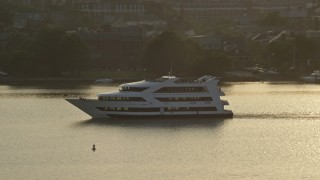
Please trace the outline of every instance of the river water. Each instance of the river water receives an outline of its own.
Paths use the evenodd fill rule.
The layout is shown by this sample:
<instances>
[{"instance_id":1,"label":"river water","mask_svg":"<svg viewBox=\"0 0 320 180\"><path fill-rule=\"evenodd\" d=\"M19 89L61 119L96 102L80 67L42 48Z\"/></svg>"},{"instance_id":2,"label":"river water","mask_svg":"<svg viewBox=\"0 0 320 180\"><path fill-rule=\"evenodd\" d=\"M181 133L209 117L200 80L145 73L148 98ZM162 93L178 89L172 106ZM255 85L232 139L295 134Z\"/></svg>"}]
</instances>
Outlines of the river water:
<instances>
[{"instance_id":1,"label":"river water","mask_svg":"<svg viewBox=\"0 0 320 180\"><path fill-rule=\"evenodd\" d=\"M228 100L235 115L233 119L173 119L145 121L124 121L94 120L64 100L65 97L93 97L98 93L110 91L119 89L116 84L101 86L90 84L54 84L28 85L24 84L8 85L0 85L0 179L117 179L202 179L320 179L320 84L303 84L288 82L267 83L253 82L249 83L226 83L222 88L227 95L222 99ZM94 153L91 148L94 143L97 149Z\"/></svg>"}]
</instances>

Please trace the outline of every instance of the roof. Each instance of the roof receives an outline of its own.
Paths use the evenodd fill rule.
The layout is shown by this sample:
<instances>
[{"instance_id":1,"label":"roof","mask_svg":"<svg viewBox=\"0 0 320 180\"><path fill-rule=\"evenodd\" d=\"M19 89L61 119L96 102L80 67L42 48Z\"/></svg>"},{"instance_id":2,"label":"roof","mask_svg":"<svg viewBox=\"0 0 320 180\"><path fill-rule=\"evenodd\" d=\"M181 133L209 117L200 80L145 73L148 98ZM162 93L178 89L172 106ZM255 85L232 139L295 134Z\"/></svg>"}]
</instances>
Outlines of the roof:
<instances>
[{"instance_id":1,"label":"roof","mask_svg":"<svg viewBox=\"0 0 320 180\"><path fill-rule=\"evenodd\" d=\"M288 18L304 18L308 16L307 10L303 8L295 8L293 9L285 10L280 12L280 16Z\"/></svg>"},{"instance_id":2,"label":"roof","mask_svg":"<svg viewBox=\"0 0 320 180\"><path fill-rule=\"evenodd\" d=\"M226 53L228 55L250 55L250 53L248 51L236 46L234 47L233 47L227 50Z\"/></svg>"},{"instance_id":3,"label":"roof","mask_svg":"<svg viewBox=\"0 0 320 180\"><path fill-rule=\"evenodd\" d=\"M81 38L82 39L88 41L110 41L129 40L133 41L137 40L141 40L143 38L143 34L142 30L139 27L133 26L129 27L122 28L124 27L117 28L114 28L110 31L92 31L82 30L78 32L78 34Z\"/></svg>"},{"instance_id":4,"label":"roof","mask_svg":"<svg viewBox=\"0 0 320 180\"><path fill-rule=\"evenodd\" d=\"M195 35L193 36L189 36L189 38L193 39L199 42L207 43L211 43L213 42L217 43L221 43L221 38L217 36L211 35Z\"/></svg>"}]
</instances>

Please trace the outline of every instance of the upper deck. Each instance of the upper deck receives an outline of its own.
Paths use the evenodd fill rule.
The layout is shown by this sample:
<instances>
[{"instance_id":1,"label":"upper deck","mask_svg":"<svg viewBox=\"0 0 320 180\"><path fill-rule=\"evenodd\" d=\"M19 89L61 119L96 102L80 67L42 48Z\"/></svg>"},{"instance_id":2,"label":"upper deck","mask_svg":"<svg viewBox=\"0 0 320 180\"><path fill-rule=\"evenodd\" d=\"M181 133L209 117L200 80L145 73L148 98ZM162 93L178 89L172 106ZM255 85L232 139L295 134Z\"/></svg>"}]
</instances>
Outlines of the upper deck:
<instances>
[{"instance_id":1,"label":"upper deck","mask_svg":"<svg viewBox=\"0 0 320 180\"><path fill-rule=\"evenodd\" d=\"M220 79L210 76L207 75L197 79L189 79L181 78L173 76L163 76L159 78L151 80L150 79L146 80L122 84L121 83L119 91L120 93L133 92L138 92L136 93L142 92L146 90L149 92L158 93L187 93L204 92L208 92L208 86L217 87L219 80ZM98 95L102 95L107 94L111 95L113 93L103 93Z\"/></svg>"}]
</instances>

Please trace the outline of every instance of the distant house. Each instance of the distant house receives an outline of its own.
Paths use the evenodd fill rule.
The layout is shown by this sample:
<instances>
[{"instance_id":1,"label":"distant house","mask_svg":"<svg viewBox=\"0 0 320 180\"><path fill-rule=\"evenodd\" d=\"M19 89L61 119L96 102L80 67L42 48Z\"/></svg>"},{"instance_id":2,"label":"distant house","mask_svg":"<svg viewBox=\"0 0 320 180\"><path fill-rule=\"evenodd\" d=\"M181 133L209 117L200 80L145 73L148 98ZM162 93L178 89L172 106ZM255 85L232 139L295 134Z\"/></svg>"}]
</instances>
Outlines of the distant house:
<instances>
[{"instance_id":1,"label":"distant house","mask_svg":"<svg viewBox=\"0 0 320 180\"><path fill-rule=\"evenodd\" d=\"M3 77L7 77L8 75L8 74L2 71L0 71L0 78Z\"/></svg>"},{"instance_id":2,"label":"distant house","mask_svg":"<svg viewBox=\"0 0 320 180\"><path fill-rule=\"evenodd\" d=\"M222 50L223 44L221 38L213 35L200 35L196 36L189 36L188 38L192 39L193 40L199 44L203 49L208 50Z\"/></svg>"},{"instance_id":3,"label":"distant house","mask_svg":"<svg viewBox=\"0 0 320 180\"><path fill-rule=\"evenodd\" d=\"M294 9L301 7L307 6L308 2L306 2L306 0L266 0L264 1L256 1L255 0L253 9L257 12L257 15L263 15L268 14L273 12L277 12L279 13L290 10L291 8ZM291 11L288 15L292 13ZM295 12L294 14L296 14Z\"/></svg>"},{"instance_id":4,"label":"distant house","mask_svg":"<svg viewBox=\"0 0 320 180\"><path fill-rule=\"evenodd\" d=\"M189 19L194 21L207 22L214 21L220 19L227 19L231 20L241 15L245 12L246 8L241 1L215 1L205 0L201 1L193 0L177 0L172 2L172 6L173 10L177 12L177 14L178 14L186 19Z\"/></svg>"},{"instance_id":5,"label":"distant house","mask_svg":"<svg viewBox=\"0 0 320 180\"><path fill-rule=\"evenodd\" d=\"M238 25L243 26L248 25L252 25L254 23L254 19L252 17L245 14L242 15L237 17L235 17L234 22Z\"/></svg>"},{"instance_id":6,"label":"distant house","mask_svg":"<svg viewBox=\"0 0 320 180\"><path fill-rule=\"evenodd\" d=\"M120 27L124 27L122 28L136 26L142 28L145 33L144 35L147 37L150 37L158 35L162 32L163 32L167 24L167 22L161 19L154 15L143 15L139 17L134 16L130 17L121 17L114 21L111 25L111 26L115 28Z\"/></svg>"},{"instance_id":7,"label":"distant house","mask_svg":"<svg viewBox=\"0 0 320 180\"><path fill-rule=\"evenodd\" d=\"M306 31L305 34L306 38L310 39L316 43L315 45L317 48L318 50L320 47L320 30L308 30L310 31ZM318 51L316 51L311 58L312 59L316 61L318 61L320 58L320 52ZM312 63L311 61L311 65L312 67Z\"/></svg>"},{"instance_id":8,"label":"distant house","mask_svg":"<svg viewBox=\"0 0 320 180\"><path fill-rule=\"evenodd\" d=\"M32 24L36 23L40 23L44 18L43 14L38 12L19 12L17 13L16 13L13 19L14 23L14 27L18 29L20 29L24 28L29 25Z\"/></svg>"},{"instance_id":9,"label":"distant house","mask_svg":"<svg viewBox=\"0 0 320 180\"><path fill-rule=\"evenodd\" d=\"M234 38L230 37L230 38L211 35L199 35L197 36L188 36L188 38L193 40L199 44L202 48L208 51L216 51L224 53L224 54L232 60L232 68L235 69L242 69L251 65L252 57L250 53L246 50L244 49L244 45L242 39Z\"/></svg>"},{"instance_id":10,"label":"distant house","mask_svg":"<svg viewBox=\"0 0 320 180\"><path fill-rule=\"evenodd\" d=\"M14 37L15 33L16 32L0 32L0 47L6 47L11 38Z\"/></svg>"},{"instance_id":11,"label":"distant house","mask_svg":"<svg viewBox=\"0 0 320 180\"><path fill-rule=\"evenodd\" d=\"M289 8L291 9L284 10L280 12L280 16L287 18L298 19L303 19L307 17L308 15L307 9L303 8Z\"/></svg>"},{"instance_id":12,"label":"distant house","mask_svg":"<svg viewBox=\"0 0 320 180\"><path fill-rule=\"evenodd\" d=\"M92 63L94 67L98 67L103 69L108 68L128 68L128 64L131 67L140 67L140 56L143 46L144 41L144 37L142 29L137 26L132 26L130 27L124 27L110 28L106 30L98 31L93 31L81 30L77 33L83 41L88 45L91 53L91 57Z\"/></svg>"},{"instance_id":13,"label":"distant house","mask_svg":"<svg viewBox=\"0 0 320 180\"><path fill-rule=\"evenodd\" d=\"M250 53L247 51L239 47L235 46L232 46L234 47L225 50L225 52L226 56L230 58L232 62L232 68L235 69L243 69L247 67L251 66L252 61L252 57Z\"/></svg>"},{"instance_id":14,"label":"distant house","mask_svg":"<svg viewBox=\"0 0 320 180\"><path fill-rule=\"evenodd\" d=\"M114 16L118 17L125 16L141 16L146 13L145 12L145 6L141 1L135 0L114 0L104 1L100 0L102 1L84 1L79 3L80 8L82 12L86 13L89 16L96 22L98 23L103 22L105 16Z\"/></svg>"},{"instance_id":15,"label":"distant house","mask_svg":"<svg viewBox=\"0 0 320 180\"><path fill-rule=\"evenodd\" d=\"M316 40L320 40L320 30L310 30L305 32L307 38L313 39Z\"/></svg>"},{"instance_id":16,"label":"distant house","mask_svg":"<svg viewBox=\"0 0 320 180\"><path fill-rule=\"evenodd\" d=\"M254 41L259 42L266 45L271 43L275 41L280 39L284 39L289 36L290 36L291 32L290 31L282 30L280 31L266 31L257 33L253 33L247 36L248 39Z\"/></svg>"},{"instance_id":17,"label":"distant house","mask_svg":"<svg viewBox=\"0 0 320 180\"><path fill-rule=\"evenodd\" d=\"M49 0L8 0L9 2L13 2L18 4L29 5L41 7L43 7L47 4Z\"/></svg>"},{"instance_id":18,"label":"distant house","mask_svg":"<svg viewBox=\"0 0 320 180\"><path fill-rule=\"evenodd\" d=\"M299 23L301 25L301 29L304 29L305 24L302 23L305 23L309 18L309 16L308 9L300 7L296 7L298 8L289 8L285 10L280 11L279 14L280 16L284 18L289 22L295 23Z\"/></svg>"}]
</instances>

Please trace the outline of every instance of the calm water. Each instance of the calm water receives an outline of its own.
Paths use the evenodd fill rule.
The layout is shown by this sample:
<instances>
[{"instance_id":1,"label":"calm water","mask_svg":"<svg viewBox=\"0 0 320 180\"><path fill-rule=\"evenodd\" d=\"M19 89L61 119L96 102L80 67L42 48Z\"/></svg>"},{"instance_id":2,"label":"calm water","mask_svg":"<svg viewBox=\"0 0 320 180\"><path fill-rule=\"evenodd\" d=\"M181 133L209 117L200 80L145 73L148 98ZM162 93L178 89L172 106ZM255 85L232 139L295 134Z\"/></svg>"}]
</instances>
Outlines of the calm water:
<instances>
[{"instance_id":1,"label":"calm water","mask_svg":"<svg viewBox=\"0 0 320 180\"><path fill-rule=\"evenodd\" d=\"M55 85L27 86L23 85L15 86L0 85L0 179L131 179L244 179L320 179L320 85L287 83L230 83L222 88L227 93L223 99L228 100L235 115L234 119L217 120L203 119L199 122L195 119L188 119L153 121L127 121L123 122L94 120L67 102L62 98L76 96L94 97L97 93L109 91L118 89L116 85L105 86L85 85ZM92 153L91 146L96 143L97 151Z\"/></svg>"}]
</instances>

